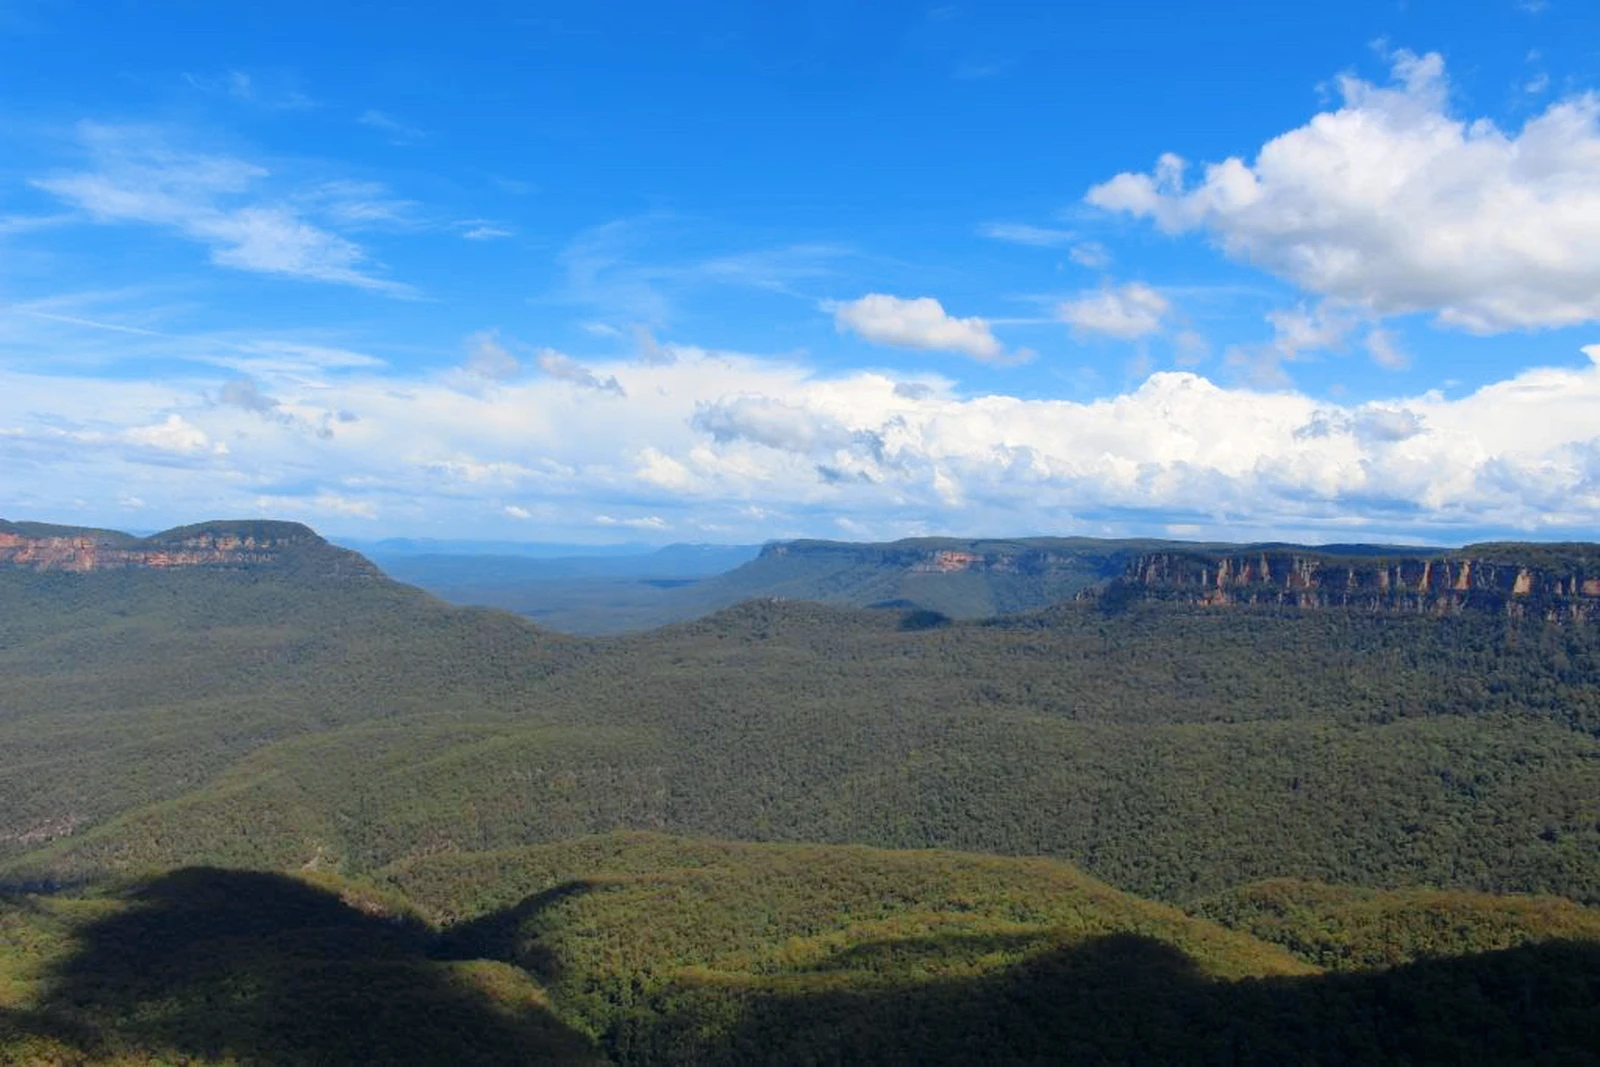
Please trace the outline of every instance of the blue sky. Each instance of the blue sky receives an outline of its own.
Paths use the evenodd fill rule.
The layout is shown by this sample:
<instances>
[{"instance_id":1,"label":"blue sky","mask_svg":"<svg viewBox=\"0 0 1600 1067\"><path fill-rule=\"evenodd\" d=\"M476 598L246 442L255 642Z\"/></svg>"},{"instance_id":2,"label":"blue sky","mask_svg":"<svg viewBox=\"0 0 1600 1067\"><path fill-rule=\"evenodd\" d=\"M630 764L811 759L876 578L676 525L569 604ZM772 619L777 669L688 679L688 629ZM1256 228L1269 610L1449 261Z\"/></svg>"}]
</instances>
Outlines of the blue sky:
<instances>
[{"instance_id":1,"label":"blue sky","mask_svg":"<svg viewBox=\"0 0 1600 1067\"><path fill-rule=\"evenodd\" d=\"M1484 536L1594 538L1600 516L1600 12L1576 0L1228 5L1224 14L1186 4L408 5L163 5L0 0L0 515L147 529L226 514L296 517L338 536L418 535L592 541L1043 533L1458 542Z\"/></svg>"}]
</instances>

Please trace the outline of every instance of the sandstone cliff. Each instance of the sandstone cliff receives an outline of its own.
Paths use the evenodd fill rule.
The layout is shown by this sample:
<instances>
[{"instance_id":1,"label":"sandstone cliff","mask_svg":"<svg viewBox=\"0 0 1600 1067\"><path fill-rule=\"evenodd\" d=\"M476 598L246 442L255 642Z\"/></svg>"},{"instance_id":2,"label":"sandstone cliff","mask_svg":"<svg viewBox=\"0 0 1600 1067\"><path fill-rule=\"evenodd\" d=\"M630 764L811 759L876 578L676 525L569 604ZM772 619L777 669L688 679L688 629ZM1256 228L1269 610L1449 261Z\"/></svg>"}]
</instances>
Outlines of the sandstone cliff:
<instances>
[{"instance_id":1,"label":"sandstone cliff","mask_svg":"<svg viewBox=\"0 0 1600 1067\"><path fill-rule=\"evenodd\" d=\"M308 527L298 523L269 521L219 521L177 528L140 539L112 531L0 521L0 568L81 573L113 570L195 568L218 570L278 569L315 572L330 577L364 577L378 575L378 569L358 554L334 547Z\"/></svg>"},{"instance_id":2,"label":"sandstone cliff","mask_svg":"<svg viewBox=\"0 0 1600 1067\"><path fill-rule=\"evenodd\" d=\"M1140 554L1132 559L1123 574L1097 595L1112 601L1132 599L1182 600L1216 605L1279 604L1310 608L1345 607L1365 610L1441 614L1475 611L1562 621L1600 620L1600 545L1495 544L1410 556L1352 557L1277 546L1235 551L1163 551Z\"/></svg>"}]
</instances>

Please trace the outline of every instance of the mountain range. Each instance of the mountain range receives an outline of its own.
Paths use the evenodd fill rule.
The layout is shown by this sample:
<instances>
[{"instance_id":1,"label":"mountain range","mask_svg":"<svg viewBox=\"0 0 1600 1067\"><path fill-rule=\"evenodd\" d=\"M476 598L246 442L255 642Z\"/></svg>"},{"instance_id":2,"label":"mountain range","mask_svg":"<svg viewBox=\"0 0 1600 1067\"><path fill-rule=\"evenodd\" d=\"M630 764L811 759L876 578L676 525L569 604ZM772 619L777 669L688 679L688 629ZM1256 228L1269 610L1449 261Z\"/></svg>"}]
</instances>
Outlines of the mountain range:
<instances>
[{"instance_id":1,"label":"mountain range","mask_svg":"<svg viewBox=\"0 0 1600 1067\"><path fill-rule=\"evenodd\" d=\"M1311 1061L1459 1062L1475 1050L1536 1062L1594 1055L1600 972L1600 654L1594 545L1494 545L1445 550L1038 540L772 544L739 568L675 590L747 590L752 598L647 633L566 636L504 611L448 605L294 523L205 523L147 537L16 522L0 532L0 1061L347 1060L359 1041L398 1062L505 1062L541 1054L574 1062L923 1061L1054 1059L1278 1062L1312 1047Z\"/></svg>"}]
</instances>

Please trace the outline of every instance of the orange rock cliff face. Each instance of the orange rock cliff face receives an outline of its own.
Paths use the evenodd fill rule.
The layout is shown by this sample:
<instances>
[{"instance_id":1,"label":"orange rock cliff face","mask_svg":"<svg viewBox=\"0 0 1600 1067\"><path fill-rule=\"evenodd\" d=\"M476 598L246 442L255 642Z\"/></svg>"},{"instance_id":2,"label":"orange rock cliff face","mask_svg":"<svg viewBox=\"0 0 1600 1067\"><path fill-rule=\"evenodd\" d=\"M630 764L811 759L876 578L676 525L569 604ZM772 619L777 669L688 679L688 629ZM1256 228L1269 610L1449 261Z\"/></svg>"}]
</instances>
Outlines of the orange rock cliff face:
<instances>
[{"instance_id":1,"label":"orange rock cliff face","mask_svg":"<svg viewBox=\"0 0 1600 1067\"><path fill-rule=\"evenodd\" d=\"M372 569L360 556L332 547L311 529L296 523L270 522L212 523L174 529L141 540L105 531L84 531L44 527L31 528L0 522L0 568L81 573L110 570L196 568L236 570L280 565L288 558L319 552L347 563L342 569L352 573Z\"/></svg>"},{"instance_id":2,"label":"orange rock cliff face","mask_svg":"<svg viewBox=\"0 0 1600 1067\"><path fill-rule=\"evenodd\" d=\"M1273 549L1236 553L1157 552L1138 556L1113 586L1118 595L1140 599L1172 599L1219 605L1248 604L1285 604L1311 608L1340 606L1399 612L1445 614L1463 611L1486 611L1518 617L1542 617L1555 621L1600 620L1600 548L1589 545L1585 556L1551 564L1522 563L1506 559L1504 549L1491 559L1472 556L1470 551L1415 558L1351 558Z\"/></svg>"}]
</instances>

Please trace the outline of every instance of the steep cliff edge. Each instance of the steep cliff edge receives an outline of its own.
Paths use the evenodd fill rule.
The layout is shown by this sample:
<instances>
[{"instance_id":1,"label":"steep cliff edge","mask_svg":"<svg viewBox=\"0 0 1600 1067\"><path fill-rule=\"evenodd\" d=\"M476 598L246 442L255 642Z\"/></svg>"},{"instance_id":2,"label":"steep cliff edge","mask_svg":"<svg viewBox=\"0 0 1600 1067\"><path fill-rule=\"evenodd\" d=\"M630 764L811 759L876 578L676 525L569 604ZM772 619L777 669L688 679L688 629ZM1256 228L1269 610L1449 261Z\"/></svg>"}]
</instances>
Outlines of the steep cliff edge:
<instances>
[{"instance_id":1,"label":"steep cliff edge","mask_svg":"<svg viewBox=\"0 0 1600 1067\"><path fill-rule=\"evenodd\" d=\"M362 578L379 576L381 572L361 555L332 545L308 527L298 523L260 520L216 521L175 528L140 539L115 531L0 521L0 569L84 573L119 570L190 568L234 571L268 569L328 578Z\"/></svg>"},{"instance_id":2,"label":"steep cliff edge","mask_svg":"<svg viewBox=\"0 0 1600 1067\"><path fill-rule=\"evenodd\" d=\"M1086 594L1114 604L1131 600L1177 600L1217 605L1278 604L1311 608L1344 607L1375 611L1441 614L1471 611L1571 622L1600 621L1600 544L1495 544L1411 555L1352 556L1276 546L1222 551L1162 551L1141 554L1131 560L1124 573L1102 590Z\"/></svg>"}]
</instances>

